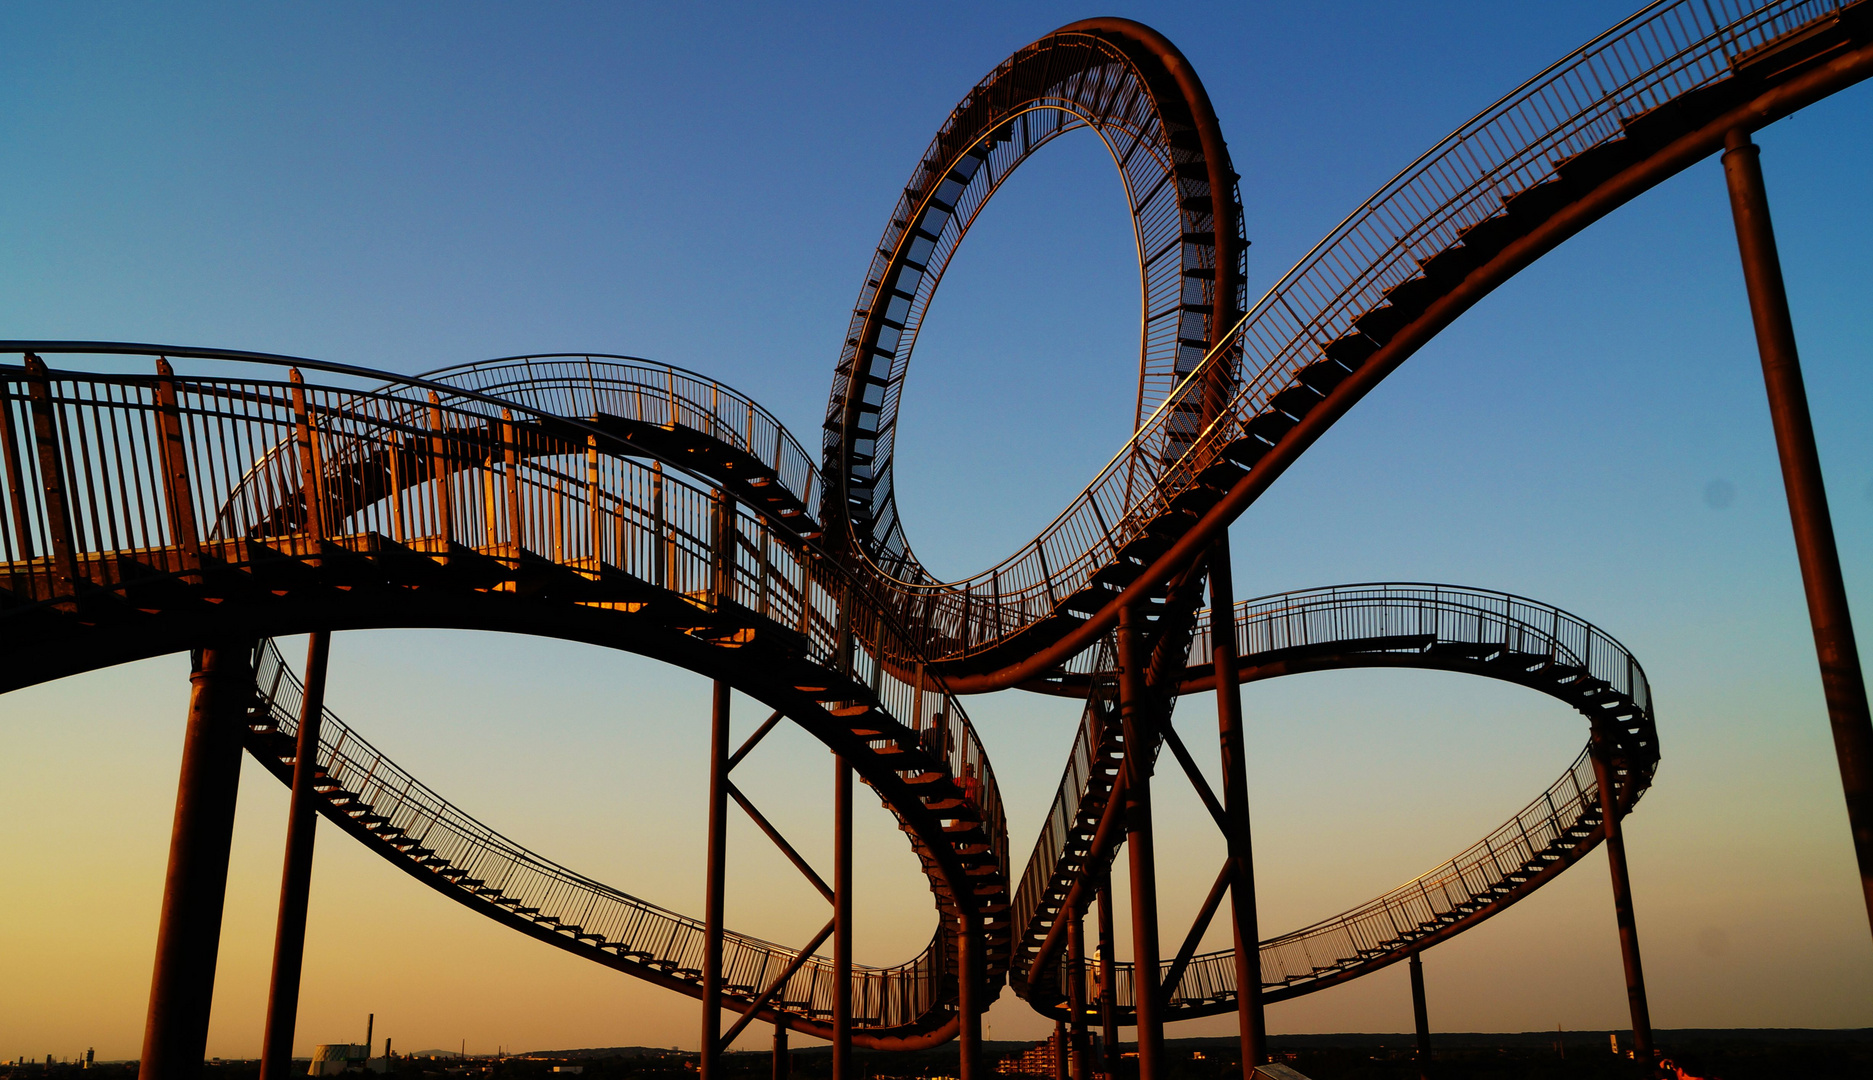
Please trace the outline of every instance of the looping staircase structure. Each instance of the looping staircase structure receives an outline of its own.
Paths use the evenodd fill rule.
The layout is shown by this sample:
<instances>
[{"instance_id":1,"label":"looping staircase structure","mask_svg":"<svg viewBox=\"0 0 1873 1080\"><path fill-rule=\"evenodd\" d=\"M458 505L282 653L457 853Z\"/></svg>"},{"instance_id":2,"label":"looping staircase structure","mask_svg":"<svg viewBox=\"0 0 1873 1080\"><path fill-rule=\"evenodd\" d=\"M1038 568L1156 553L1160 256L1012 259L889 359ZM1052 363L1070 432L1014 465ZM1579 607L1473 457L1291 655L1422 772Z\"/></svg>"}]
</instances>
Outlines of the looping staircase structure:
<instances>
[{"instance_id":1,"label":"looping staircase structure","mask_svg":"<svg viewBox=\"0 0 1873 1080\"><path fill-rule=\"evenodd\" d=\"M885 249L901 252L907 193L868 278L828 415L828 536L847 526L906 626L927 627L922 650L953 691L966 693L1014 686L1060 667L1116 624L1119 610L1156 597L1307 448L1376 384L1477 301L1546 252L1629 200L1719 149L1727 131L1761 127L1873 73L1873 6L1853 3L1681 1L1653 5L1566 57L1452 133L1366 201L1210 345L1143 416L1135 435L1036 539L996 566L958 582L938 583L915 567L884 509L864 509L889 478L877 455L888 451L897 380L865 376L878 353L869 328L883 325ZM1202 270L1202 249L1186 245L1186 267ZM905 340L891 363L900 371L910 345ZM911 291L920 299L935 285L925 278Z\"/></svg>"},{"instance_id":2,"label":"looping staircase structure","mask_svg":"<svg viewBox=\"0 0 1873 1080\"><path fill-rule=\"evenodd\" d=\"M816 952L725 934L726 1005L823 1037L842 992L863 1046L927 1047L968 1029L957 1013L963 935L983 957L982 1003L1006 976L1037 1010L1062 1016L1071 979L1058 942L1066 903L1113 854L1093 846L1128 748L1146 769L1169 739L1177 696L1217 688L1205 580L1230 523L1366 393L1484 295L1583 228L1724 144L1873 74L1873 2L1669 0L1644 9L1479 113L1380 189L1253 305L1246 304L1241 199L1214 109L1186 59L1156 32L1120 18L1076 22L1017 52L970 90L917 164L871 261L835 375L818 465L769 412L717 381L662 364L601 354L504 358L411 377L269 354L118 343L0 340L0 448L0 691L191 647L251 649L259 675L246 716L248 749L282 780L292 777L301 688L268 639L283 634L388 627L447 627L537 634L640 653L728 683L794 721L847 760L901 823L930 881L942 925L928 949L902 966L863 971L844 992ZM997 566L959 581L941 582L917 561L897 514L893 453L897 409L919 325L969 227L1012 171L1053 138L1085 128L1111 151L1135 230L1142 299L1135 435L1041 534ZM1539 887L1599 843L1648 787L1659 757L1649 690L1636 659L1589 623L1533 600L1461 587L1384 584L1295 592L1233 608L1240 681L1360 666L1454 671L1526 685L1587 715L1595 741L1547 791L1469 850L1363 905L1260 944L1261 991L1271 1001L1346 982L1472 927ZM317 763L320 812L381 856L458 902L557 947L696 997L703 923L634 898L525 849L444 800L327 713ZM955 696L1013 687L1085 698L1084 721L1033 855L1014 892L1002 802L986 753ZM1200 1016L1236 1007L1233 954L1184 955L1158 972L1168 1016ZM1117 965L1116 1008L1133 1014L1133 970ZM1605 818L1596 772L1610 769L1614 818ZM1126 747L1118 702L1126 713L1142 746Z\"/></svg>"},{"instance_id":3,"label":"looping staircase structure","mask_svg":"<svg viewBox=\"0 0 1873 1080\"><path fill-rule=\"evenodd\" d=\"M1604 754L1616 764L1615 804L1624 816L1648 786L1659 757L1649 687L1638 661L1616 641L1577 617L1545 604L1512 595L1443 585L1377 584L1316 589L1241 602L1235 620L1242 682L1315 671L1383 667L1459 672L1516 683L1561 700L1586 716ZM1600 843L1601 809L1589 746L1557 781L1512 819L1452 859L1362 906L1260 944L1263 996L1267 1002L1297 996L1368 973L1480 923L1526 895ZM1010 981L1032 1004L1057 1014L1065 1008L1067 965L1039 951L1070 887L1093 868L1086 858L1125 753L1110 707L1087 712L1072 757L1016 895L1015 924L1019 933ZM1233 949L1162 966L1170 1017L1195 1017L1236 1009ZM1206 611L1177 686L1186 693L1214 689ZM1115 972L1116 1005L1128 1017L1134 1003L1131 964L1118 963ZM1111 675L1101 671L1078 682L1078 692ZM1062 682L1054 692L1074 693L1074 684Z\"/></svg>"},{"instance_id":4,"label":"looping staircase structure","mask_svg":"<svg viewBox=\"0 0 1873 1080\"><path fill-rule=\"evenodd\" d=\"M834 550L847 550L891 591L891 598L940 650L1008 636L1057 605L1047 556L1062 549L1048 535L1005 566L959 585L940 585L914 558L896 511L893 456L898 404L918 329L945 271L976 218L1009 175L1041 147L1072 130L1089 129L1103 141L1120 175L1136 239L1143 303L1137 400L1140 435L1104 475L1120 476L1125 492L1113 524L1123 522L1125 501L1155 489L1166 468L1184 456L1202 419L1194 375L1240 309L1244 251L1236 177L1206 92L1177 48L1147 27L1122 19L1093 19L1069 25L1019 51L983 79L953 111L913 172L872 259L835 375L825 427L826 486L825 519ZM1052 566L1069 571L1073 556Z\"/></svg>"},{"instance_id":5,"label":"looping staircase structure","mask_svg":"<svg viewBox=\"0 0 1873 1080\"><path fill-rule=\"evenodd\" d=\"M826 427L826 536L922 636L917 656L883 660L932 673L958 694L1016 687L1088 695L1080 739L1018 895L1013 984L1044 1009L1059 1004L1059 904L1110 852L1089 850L1125 749L1116 737L1113 629L1125 611L1144 612L1149 672L1140 714L1167 724L1173 695L1204 687L1201 672L1169 670L1190 633L1192 591L1213 543L1288 466L1375 385L1490 290L1611 210L1717 150L1735 129L1755 129L1873 74L1873 3L1655 3L1558 62L1462 126L1383 187L1239 318L1229 321L1238 209L1224 147L1189 133L1208 130L1207 98L1144 74L1143 52L1175 71L1183 59L1148 31L1113 20L1071 25L1015 55L959 104L908 184L867 276L836 379ZM1165 183L1187 184L1176 205L1210 213L1211 231L1185 222L1178 244L1153 245L1129 167L1140 136L1114 150L1135 220L1145 292L1141 387L1152 385L1152 323L1174 307L1186 321L1165 392L1140 396L1137 431L1082 493L1028 545L984 573L941 583L917 563L895 514L890 462L894 419L917 324L968 223L1023 155L999 169L980 166L1013 128L1005 117L1051 107L1113 145L1104 102L1150 96L1164 139ZM1472 926L1593 846L1598 814L1572 786L1513 864L1434 911L1437 926ZM1298 933L1264 972L1271 999L1331 984L1414 952L1425 918L1414 917L1388 938L1365 923L1328 948L1351 914ZM1177 972L1171 998L1186 1016L1228 1007L1218 964L1207 960ZM1214 289L1168 302L1151 288L1157 259L1178 250L1185 283L1213 281ZM1650 777L1657 746L1648 736L1642 749L1608 749L1625 775ZM1607 698L1641 728L1650 734L1649 702ZM1459 642L1435 642L1415 659L1441 667ZM1381 898L1370 917L1425 916ZM1555 670L1586 666L1587 656L1566 657L1544 648ZM1628 810L1644 784L1614 794ZM1508 667L1472 664L1475 673L1501 677ZM1145 90L1112 92L1129 78Z\"/></svg>"}]
</instances>

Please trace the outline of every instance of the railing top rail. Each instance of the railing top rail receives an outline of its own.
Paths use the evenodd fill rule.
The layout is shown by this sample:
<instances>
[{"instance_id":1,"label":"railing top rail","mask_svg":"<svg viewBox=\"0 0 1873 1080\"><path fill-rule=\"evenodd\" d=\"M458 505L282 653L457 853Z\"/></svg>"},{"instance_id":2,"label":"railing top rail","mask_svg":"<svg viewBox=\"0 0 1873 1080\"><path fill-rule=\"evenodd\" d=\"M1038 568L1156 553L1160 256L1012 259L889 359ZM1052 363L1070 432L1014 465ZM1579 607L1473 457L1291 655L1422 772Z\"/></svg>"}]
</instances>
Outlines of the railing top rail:
<instances>
[{"instance_id":1,"label":"railing top rail","mask_svg":"<svg viewBox=\"0 0 1873 1080\"><path fill-rule=\"evenodd\" d=\"M1521 623L1531 630L1547 636L1550 630L1506 614L1460 602L1462 598L1483 599L1542 612L1587 633L1591 640L1605 643L1630 665L1641 686L1647 683L1642 667L1632 651L1597 624L1550 603L1505 591L1427 582L1398 582L1361 583L1305 588L1239 601L1236 606L1237 620L1274 618L1286 613L1347 605L1406 603L1469 611L1484 611L1497 618ZM1203 635L1213 626L1212 612L1207 608L1198 615L1196 632Z\"/></svg>"},{"instance_id":2,"label":"railing top rail","mask_svg":"<svg viewBox=\"0 0 1873 1080\"><path fill-rule=\"evenodd\" d=\"M698 484L712 488L716 482L690 464L673 455L660 455L612 432L602 430L583 418L564 416L528 403L422 375L405 375L367 367L282 354L144 343L97 341L0 339L0 354L97 355L137 356L204 360L296 368L368 380L376 385L354 387L336 386L319 388L365 400L386 400L413 407L427 407L427 403L399 396L398 389L421 390L469 401L497 410L507 409L540 421L566 425L602 439L604 444L622 443L638 455L657 460L694 478ZM100 381L150 382L153 375L54 369L52 375ZM290 383L241 375L181 375L177 377L194 383L256 383L287 388ZM16 365L0 365L0 370L21 371Z\"/></svg>"},{"instance_id":3,"label":"railing top rail","mask_svg":"<svg viewBox=\"0 0 1873 1080\"><path fill-rule=\"evenodd\" d=\"M756 413L787 433L787 441L804 455L805 451L793 437L790 430L768 409L750 396L719 379L677 365L630 355L592 352L588 353L549 353L514 355L452 365L423 372L420 377L440 381L459 375L499 370L511 365L521 365L534 361L604 361L621 368L636 368L673 373L718 388L743 405L752 406Z\"/></svg>"},{"instance_id":4,"label":"railing top rail","mask_svg":"<svg viewBox=\"0 0 1873 1080\"><path fill-rule=\"evenodd\" d=\"M1396 897L1410 896L1420 883L1448 876L1452 871L1478 862L1477 853L1492 850L1488 841L1509 830L1529 812L1539 807L1572 776L1576 776L1590 757L1591 751L1589 747L1581 751L1563 774L1538 797L1527 804L1506 822L1491 829L1483 838L1467 846L1456 855L1435 865L1430 869L1382 892L1376 897L1338 914L1263 942L1264 948L1271 948L1287 942L1304 938L1391 906ZM1592 793L1583 789L1582 798Z\"/></svg>"},{"instance_id":5,"label":"railing top rail","mask_svg":"<svg viewBox=\"0 0 1873 1080\"><path fill-rule=\"evenodd\" d=\"M798 441L793 432L771 412L748 395L723 382L685 368L638 357L599 353L557 353L514 356L462 364L425 372L421 377L454 385L467 385L482 391L527 395L550 389L587 390L596 396L606 389L656 390L660 401L666 392L706 413L726 431L750 438L745 450L768 463L816 521L818 510L820 477L818 463ZM751 417L759 422L761 438L775 443L765 450L752 444L753 431L742 432ZM697 390L707 390L709 401L699 398ZM681 417L672 414L670 423L681 424ZM718 431L704 431L709 437L720 438Z\"/></svg>"},{"instance_id":6,"label":"railing top rail","mask_svg":"<svg viewBox=\"0 0 1873 1080\"><path fill-rule=\"evenodd\" d=\"M360 366L282 354L133 342L0 339L0 354L107 355L206 360L296 368L368 380L377 385L314 387L363 400L384 400L408 407L428 407L428 403L398 395L398 389L422 390L473 402L493 410L508 409L543 422L565 425L602 439L601 445L621 442L637 454L656 459L692 478L702 490L714 489L716 482L689 463L640 447L579 417L568 417L527 403L456 384ZM817 557L817 547L806 541L817 563L875 601L873 584L836 561ZM82 380L149 383L154 375L53 369L51 375ZM194 383L263 384L290 390L288 381L263 379L242 375L211 376L178 374L178 378ZM25 375L20 366L0 364L0 370ZM894 622L894 617L880 609L878 617ZM913 639L899 632L899 638L910 647ZM445 403L440 406L446 410L465 411ZM759 507L748 508L758 514L765 512Z\"/></svg>"}]
</instances>

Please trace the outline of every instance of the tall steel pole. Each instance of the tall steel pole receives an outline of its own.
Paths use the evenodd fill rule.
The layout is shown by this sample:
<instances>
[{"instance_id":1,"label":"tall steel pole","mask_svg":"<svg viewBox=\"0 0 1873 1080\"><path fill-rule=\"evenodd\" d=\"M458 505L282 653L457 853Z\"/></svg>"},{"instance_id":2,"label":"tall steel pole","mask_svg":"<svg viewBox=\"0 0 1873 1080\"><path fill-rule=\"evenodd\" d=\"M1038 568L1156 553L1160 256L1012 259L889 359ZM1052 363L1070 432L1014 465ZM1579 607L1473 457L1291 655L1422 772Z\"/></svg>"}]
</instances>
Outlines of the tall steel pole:
<instances>
[{"instance_id":1,"label":"tall steel pole","mask_svg":"<svg viewBox=\"0 0 1873 1080\"><path fill-rule=\"evenodd\" d=\"M772 1063L772 1080L789 1080L791 1072L791 1057L788 1046L788 1027L785 1018L777 1018L773 1026Z\"/></svg>"},{"instance_id":2,"label":"tall steel pole","mask_svg":"<svg viewBox=\"0 0 1873 1080\"><path fill-rule=\"evenodd\" d=\"M834 993L833 1001L832 1080L851 1080L852 984L852 767L845 758L835 756L834 836L834 900L835 906L833 944Z\"/></svg>"},{"instance_id":3,"label":"tall steel pole","mask_svg":"<svg viewBox=\"0 0 1873 1080\"><path fill-rule=\"evenodd\" d=\"M1145 650L1141 647L1134 609L1123 608L1117 630L1121 721L1125 743L1124 767L1127 780L1123 794L1130 887L1134 968L1133 972L1139 1080L1159 1080L1163 1075L1162 1012L1158 982L1160 972L1154 842L1150 795L1150 768L1141 713L1146 699Z\"/></svg>"},{"instance_id":4,"label":"tall steel pole","mask_svg":"<svg viewBox=\"0 0 1873 1080\"><path fill-rule=\"evenodd\" d=\"M981 1015L985 1005L982 999L984 972L982 942L983 928L980 916L964 914L959 920L960 931L958 941L959 1076L961 1080L979 1080L982 1076L981 1037Z\"/></svg>"},{"instance_id":5,"label":"tall steel pole","mask_svg":"<svg viewBox=\"0 0 1873 1080\"><path fill-rule=\"evenodd\" d=\"M1432 1053L1421 958L1421 952L1413 951L1409 959L1409 973L1413 1002L1414 1019L1416 1034L1416 1054L1420 1067L1420 1076L1428 1076Z\"/></svg>"},{"instance_id":6,"label":"tall steel pole","mask_svg":"<svg viewBox=\"0 0 1873 1080\"><path fill-rule=\"evenodd\" d=\"M204 649L191 676L192 689L139 1076L140 1080L193 1080L203 1069L242 753L244 714L254 692L248 642L218 642Z\"/></svg>"},{"instance_id":7,"label":"tall steel pole","mask_svg":"<svg viewBox=\"0 0 1873 1080\"><path fill-rule=\"evenodd\" d=\"M1229 829L1226 839L1232 866L1230 894L1235 955L1240 1052L1244 1077L1251 1079L1256 1066L1267 1061L1266 1034L1262 992L1258 920L1255 891L1243 721L1238 666L1232 566L1228 534L1225 529L1211 549L1209 573L1211 599L1212 657L1217 699L1224 810Z\"/></svg>"},{"instance_id":8,"label":"tall steel pole","mask_svg":"<svg viewBox=\"0 0 1873 1080\"><path fill-rule=\"evenodd\" d=\"M1106 865L1098 871L1100 877L1097 927L1100 981L1099 1006L1105 1071L1108 1077L1117 1077L1120 1058L1116 1017L1116 972L1114 918L1110 866Z\"/></svg>"},{"instance_id":9,"label":"tall steel pole","mask_svg":"<svg viewBox=\"0 0 1873 1080\"><path fill-rule=\"evenodd\" d=\"M1741 257L1828 712L1869 921L1873 926L1873 720L1852 626L1759 159L1759 149L1744 129L1729 132L1722 156Z\"/></svg>"},{"instance_id":10,"label":"tall steel pole","mask_svg":"<svg viewBox=\"0 0 1873 1080\"><path fill-rule=\"evenodd\" d=\"M305 935L317 821L315 781L329 655L330 631L319 631L310 635L306 660L304 689L298 725L284 863L260 1075L261 1080L286 1080L292 1071L292 1053L303 966Z\"/></svg>"},{"instance_id":11,"label":"tall steel pole","mask_svg":"<svg viewBox=\"0 0 1873 1080\"><path fill-rule=\"evenodd\" d=\"M1067 996L1070 1015L1068 1030L1068 1052L1071 1080L1089 1080L1085 950L1084 945L1084 912L1075 907L1062 912L1067 919Z\"/></svg>"},{"instance_id":12,"label":"tall steel pole","mask_svg":"<svg viewBox=\"0 0 1873 1080\"><path fill-rule=\"evenodd\" d=\"M1632 1023L1635 1054L1639 1061L1650 1063L1653 1058L1653 1041L1630 887L1627 862L1612 766L1604 754L1601 737L1596 733L1591 756L1600 797L1606 848Z\"/></svg>"},{"instance_id":13,"label":"tall steel pole","mask_svg":"<svg viewBox=\"0 0 1873 1080\"><path fill-rule=\"evenodd\" d=\"M723 939L727 813L727 763L729 752L730 686L718 678L713 685L708 824L708 838L704 949L702 964L702 1018L700 1038L699 1071L700 1080L719 1080L720 1057Z\"/></svg>"}]
</instances>

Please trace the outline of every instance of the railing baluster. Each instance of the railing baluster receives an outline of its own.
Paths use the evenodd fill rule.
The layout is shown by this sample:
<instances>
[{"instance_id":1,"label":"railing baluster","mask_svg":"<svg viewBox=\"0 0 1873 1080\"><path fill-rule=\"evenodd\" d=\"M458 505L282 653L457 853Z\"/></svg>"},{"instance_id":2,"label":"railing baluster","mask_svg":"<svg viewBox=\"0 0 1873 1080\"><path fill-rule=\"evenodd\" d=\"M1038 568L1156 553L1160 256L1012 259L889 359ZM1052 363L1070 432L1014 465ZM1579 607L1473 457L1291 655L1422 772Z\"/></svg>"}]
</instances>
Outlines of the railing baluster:
<instances>
[{"instance_id":1,"label":"railing baluster","mask_svg":"<svg viewBox=\"0 0 1873 1080\"><path fill-rule=\"evenodd\" d=\"M39 473L42 489L42 510L56 573L68 590L75 590L79 582L73 527L70 515L61 440L56 421L50 377L43 361L36 355L27 353L26 364L34 437L37 447Z\"/></svg>"},{"instance_id":2,"label":"railing baluster","mask_svg":"<svg viewBox=\"0 0 1873 1080\"><path fill-rule=\"evenodd\" d=\"M436 391L429 391L430 456L431 496L430 502L438 531L439 553L446 556L453 544L453 518L450 459L444 418Z\"/></svg>"},{"instance_id":3,"label":"railing baluster","mask_svg":"<svg viewBox=\"0 0 1873 1080\"><path fill-rule=\"evenodd\" d=\"M12 530L10 560L28 561L35 557L32 521L29 505L30 496L22 467L23 440L17 430L11 382L0 376L0 448L4 453L5 478Z\"/></svg>"}]
</instances>

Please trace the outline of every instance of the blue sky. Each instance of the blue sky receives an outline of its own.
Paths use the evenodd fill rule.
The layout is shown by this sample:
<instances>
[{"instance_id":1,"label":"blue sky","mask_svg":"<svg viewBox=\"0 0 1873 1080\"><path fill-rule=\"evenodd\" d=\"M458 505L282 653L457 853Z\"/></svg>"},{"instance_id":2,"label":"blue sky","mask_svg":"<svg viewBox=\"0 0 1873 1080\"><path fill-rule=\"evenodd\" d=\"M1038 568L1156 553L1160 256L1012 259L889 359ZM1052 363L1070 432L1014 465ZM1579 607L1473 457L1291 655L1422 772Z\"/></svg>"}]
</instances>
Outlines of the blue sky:
<instances>
[{"instance_id":1,"label":"blue sky","mask_svg":"<svg viewBox=\"0 0 1873 1080\"><path fill-rule=\"evenodd\" d=\"M89 5L0 8L11 61L0 72L0 336L137 340L285 352L406 372L511 353L586 350L642 355L717 375L763 402L810 443L868 254L914 161L958 97L1014 48L1093 10L1038 4L918 6ZM1243 595L1340 582L1411 578L1501 588L1563 605L1623 639L1648 667L1659 706L1664 763L1629 832L1655 1020L1665 1026L1873 1025L1873 972L1720 171L1713 159L1623 208L1498 291L1405 366L1324 439L1233 530ZM1093 138L1064 138L1010 181L970 236L932 310L907 390L900 439L900 501L913 543L935 569L965 573L998 559L1057 512L1125 436L1135 375L1136 275L1117 179ZM679 910L701 910L695 841L707 710L702 680L641 660L553 642L483 635L384 632L340 637L331 704L407 766L513 836L603 880ZM1425 146L1628 11L1617 4L1566 5L1137 5L1123 10L1178 42L1208 86L1242 175L1254 295ZM45 867L45 887L0 898L0 951L45 974L0 985L0 1056L136 1052L186 691L185 660L170 657L35 688L0 704L0 861ZM1275 933L1343 909L1449 856L1540 791L1585 741L1579 718L1543 699L1446 675L1313 675L1248 689L1264 927ZM371 1008L401 1048L694 1043L695 1006L477 922L327 831L322 841L301 1043L338 1040ZM1861 85L1759 134L1850 594L1865 630L1873 611L1873 376L1866 335L1873 88ZM1595 856L1524 904L1428 957L1434 1024L1451 1031L1620 1026L1624 1010L1603 861ZM285 794L251 767L246 780L211 1053L257 1054ZM1010 801L1012 848L1024 858L1058 772L1074 713L1057 702L1007 693L970 702ZM916 952L933 924L926 890L887 815L866 813L859 959L890 963ZM819 926L818 902L746 828L737 833L737 927L794 941ZM1402 970L1273 1009L1274 1030L1401 1030L1411 1023ZM1195 800L1165 781L1165 934L1177 938L1215 868ZM826 798L790 794L787 778L827 768L824 754L799 735L772 748L764 806L823 850ZM990 1017L995 1037L1038 1036L1044 1026L1009 994ZM1200 733L1211 703L1191 699L1179 722ZM1227 1018L1171 1034L1223 1033Z\"/></svg>"}]
</instances>

